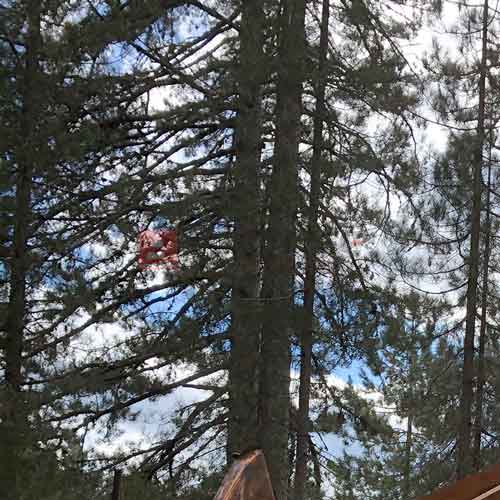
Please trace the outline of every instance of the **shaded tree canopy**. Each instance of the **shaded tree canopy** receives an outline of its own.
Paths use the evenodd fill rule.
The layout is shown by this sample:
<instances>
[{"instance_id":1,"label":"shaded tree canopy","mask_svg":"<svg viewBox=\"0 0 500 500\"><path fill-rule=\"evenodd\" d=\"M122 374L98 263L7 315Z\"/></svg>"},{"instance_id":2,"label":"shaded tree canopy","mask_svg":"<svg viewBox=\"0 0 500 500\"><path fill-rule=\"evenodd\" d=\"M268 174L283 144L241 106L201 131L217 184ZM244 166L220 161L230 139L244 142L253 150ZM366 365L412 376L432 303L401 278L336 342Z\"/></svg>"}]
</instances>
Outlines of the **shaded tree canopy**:
<instances>
[{"instance_id":1,"label":"shaded tree canopy","mask_svg":"<svg viewBox=\"0 0 500 500\"><path fill-rule=\"evenodd\" d=\"M179 1L91 0L0 0L0 497L8 499L110 498L120 477L121 500L140 498L212 499L233 457L256 447L264 450L276 500L414 498L498 461L498 251L497 132L498 60L496 7L489 2L336 0Z\"/></svg>"}]
</instances>

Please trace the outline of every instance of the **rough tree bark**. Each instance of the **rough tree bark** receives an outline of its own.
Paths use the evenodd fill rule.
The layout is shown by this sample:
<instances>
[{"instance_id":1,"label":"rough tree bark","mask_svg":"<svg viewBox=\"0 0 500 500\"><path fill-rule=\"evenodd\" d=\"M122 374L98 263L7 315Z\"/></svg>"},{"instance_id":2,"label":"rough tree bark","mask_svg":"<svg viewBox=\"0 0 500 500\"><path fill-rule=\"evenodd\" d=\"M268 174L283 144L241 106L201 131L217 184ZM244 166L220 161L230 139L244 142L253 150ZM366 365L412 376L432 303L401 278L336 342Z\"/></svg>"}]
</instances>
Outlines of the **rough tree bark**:
<instances>
[{"instance_id":1,"label":"rough tree bark","mask_svg":"<svg viewBox=\"0 0 500 500\"><path fill-rule=\"evenodd\" d=\"M234 170L235 195L231 205L234 212L235 227L233 239L234 259L235 266L232 291L232 311L231 360L229 373L231 401L228 446L229 454L257 446L258 414L258 364L260 344L260 325L258 318L260 245L259 240L259 171L261 148L261 88L263 76L264 10L264 0L250 2L243 1L240 34L240 57L238 69L239 106L236 130L236 162Z\"/></svg>"},{"instance_id":2,"label":"rough tree bark","mask_svg":"<svg viewBox=\"0 0 500 500\"><path fill-rule=\"evenodd\" d=\"M20 93L22 105L20 124L20 135L18 143L15 147L16 176L15 207L15 217L13 233L13 251L10 260L10 287L8 310L4 328L5 398L2 402L1 426L3 463L2 472L2 485L0 489L6 493L8 499L16 499L20 498L21 476L23 474L22 455L27 444L28 426L22 390L23 377L22 370L22 354L27 304L27 277L29 270L29 250L28 245L31 214L31 197L34 168L34 163L37 158L38 131L41 107L39 57L41 45L41 22L40 3L36 1L28 1L25 7L27 26L26 46L20 76Z\"/></svg>"},{"instance_id":3,"label":"rough tree bark","mask_svg":"<svg viewBox=\"0 0 500 500\"><path fill-rule=\"evenodd\" d=\"M304 291L304 321L301 339L301 358L299 396L299 405L297 417L297 446L294 488L294 500L302 500L304 496L307 473L309 442L309 430L308 426L309 418L311 370L311 357L313 344L314 312L314 298L316 282L316 259L319 235L317 228L317 224L321 179L323 141L323 126L326 110L325 104L326 70L329 34L329 15L330 9L329 0L323 0L322 7L321 28L318 71L319 75L316 86L316 107L314 120L313 143L313 155L311 165L311 178L307 233L305 240L305 268Z\"/></svg>"},{"instance_id":4,"label":"rough tree bark","mask_svg":"<svg viewBox=\"0 0 500 500\"><path fill-rule=\"evenodd\" d=\"M272 174L269 189L269 218L264 257L262 347L260 429L261 444L268 462L270 474L277 500L286 500L288 496L289 465L288 461L290 358L291 319L293 315L297 208L298 190L298 152L302 106L301 98L304 69L305 37L304 27L305 9L305 0L283 0L280 18L280 38L277 62L278 79L277 90L275 148Z\"/></svg>"},{"instance_id":5,"label":"rough tree bark","mask_svg":"<svg viewBox=\"0 0 500 500\"><path fill-rule=\"evenodd\" d=\"M479 99L477 135L473 165L473 184L470 238L470 253L468 261L468 281L466 297L467 304L466 309L466 320L464 344L464 357L462 383L462 394L460 406L460 422L457 447L457 478L463 478L471 469L471 425L474 376L474 348L475 322L477 311L477 291L479 272L479 247L481 227L481 209L483 152L485 136L485 104L487 49L488 19L488 0L485 0L483 5L482 28L482 47L479 86Z\"/></svg>"},{"instance_id":6,"label":"rough tree bark","mask_svg":"<svg viewBox=\"0 0 500 500\"><path fill-rule=\"evenodd\" d=\"M122 471L118 469L115 469L113 479L113 484L111 496L111 500L122 500Z\"/></svg>"},{"instance_id":7,"label":"rough tree bark","mask_svg":"<svg viewBox=\"0 0 500 500\"><path fill-rule=\"evenodd\" d=\"M407 424L405 446L405 464L404 475L403 492L404 490L403 498L407 500L411 500L411 475L412 469L411 456L413 445L413 416L411 410L409 410L407 418Z\"/></svg>"},{"instance_id":8,"label":"rough tree bark","mask_svg":"<svg viewBox=\"0 0 500 500\"><path fill-rule=\"evenodd\" d=\"M413 389L415 382L415 374L416 370L415 363L415 358L416 354L412 350L409 354L409 378L408 382L410 394L408 395L407 412L406 410L407 424L405 444L404 470L403 485L403 499L408 500L412 499L411 491L412 479L412 462L413 440L413 428L414 412L412 407L413 395ZM416 323L413 319L412 335L416 337Z\"/></svg>"},{"instance_id":9,"label":"rough tree bark","mask_svg":"<svg viewBox=\"0 0 500 500\"><path fill-rule=\"evenodd\" d=\"M482 279L480 328L477 374L476 403L474 429L472 458L473 462L473 470L479 471L481 466L481 447L482 427L483 405L483 399L485 379L485 372L484 359L487 336L488 281L489 279L489 266L491 238L490 239L491 227L490 198L492 169L491 167L491 138L490 143L490 150L488 164L488 178L486 187L487 191L485 206L486 210L486 215L484 227L484 253Z\"/></svg>"}]
</instances>

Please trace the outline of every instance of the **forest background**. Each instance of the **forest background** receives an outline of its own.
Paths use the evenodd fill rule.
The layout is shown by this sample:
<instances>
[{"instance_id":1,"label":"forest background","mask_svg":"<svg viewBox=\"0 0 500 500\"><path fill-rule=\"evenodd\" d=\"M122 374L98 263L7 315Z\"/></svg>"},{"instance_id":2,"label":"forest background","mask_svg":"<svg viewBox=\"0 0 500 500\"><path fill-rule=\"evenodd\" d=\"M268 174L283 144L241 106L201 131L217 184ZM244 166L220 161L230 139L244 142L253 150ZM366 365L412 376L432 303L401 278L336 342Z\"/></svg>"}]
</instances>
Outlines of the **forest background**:
<instances>
[{"instance_id":1,"label":"forest background","mask_svg":"<svg viewBox=\"0 0 500 500\"><path fill-rule=\"evenodd\" d=\"M109 499L115 471L122 471L122 499L212 499L233 456L253 447L264 449L277 500L414 498L499 461L499 267L498 116L499 82L498 3L485 1L323 0L198 1L194 0L0 0L0 329L0 497L7 499ZM178 264L143 268L138 262L139 235L147 229L176 231Z\"/></svg>"}]
</instances>

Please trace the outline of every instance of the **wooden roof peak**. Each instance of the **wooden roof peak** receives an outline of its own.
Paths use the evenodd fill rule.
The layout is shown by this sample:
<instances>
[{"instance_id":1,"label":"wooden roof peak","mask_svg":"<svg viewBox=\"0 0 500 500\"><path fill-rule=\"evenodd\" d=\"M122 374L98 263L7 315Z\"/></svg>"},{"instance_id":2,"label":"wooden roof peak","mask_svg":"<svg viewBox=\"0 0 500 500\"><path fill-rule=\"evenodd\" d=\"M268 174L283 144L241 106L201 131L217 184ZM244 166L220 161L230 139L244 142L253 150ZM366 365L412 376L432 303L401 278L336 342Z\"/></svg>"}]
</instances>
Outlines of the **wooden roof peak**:
<instances>
[{"instance_id":1,"label":"wooden roof peak","mask_svg":"<svg viewBox=\"0 0 500 500\"><path fill-rule=\"evenodd\" d=\"M429 495L424 497L420 497L420 500L500 500L500 463L483 471L469 475L449 486L440 489Z\"/></svg>"}]
</instances>

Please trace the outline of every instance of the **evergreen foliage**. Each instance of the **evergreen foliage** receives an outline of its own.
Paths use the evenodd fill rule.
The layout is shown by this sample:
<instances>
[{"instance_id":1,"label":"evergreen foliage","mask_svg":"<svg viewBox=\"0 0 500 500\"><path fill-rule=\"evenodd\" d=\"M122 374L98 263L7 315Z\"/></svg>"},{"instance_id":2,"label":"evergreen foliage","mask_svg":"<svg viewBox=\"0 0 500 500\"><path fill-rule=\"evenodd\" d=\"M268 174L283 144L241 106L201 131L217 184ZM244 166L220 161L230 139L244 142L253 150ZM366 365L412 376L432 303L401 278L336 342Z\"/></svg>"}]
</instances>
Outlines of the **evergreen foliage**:
<instances>
[{"instance_id":1,"label":"evergreen foliage","mask_svg":"<svg viewBox=\"0 0 500 500\"><path fill-rule=\"evenodd\" d=\"M122 499L212 499L234 454L256 447L264 448L277 500L414 498L499 460L497 335L499 331L497 145L498 69L497 10L487 3L358 0L208 1L186 0L0 0L0 498L10 500L111 499L114 470L122 471ZM175 230L178 243L178 266L141 268L138 263L139 236L144 230ZM447 30L447 48L436 40Z\"/></svg>"}]
</instances>

